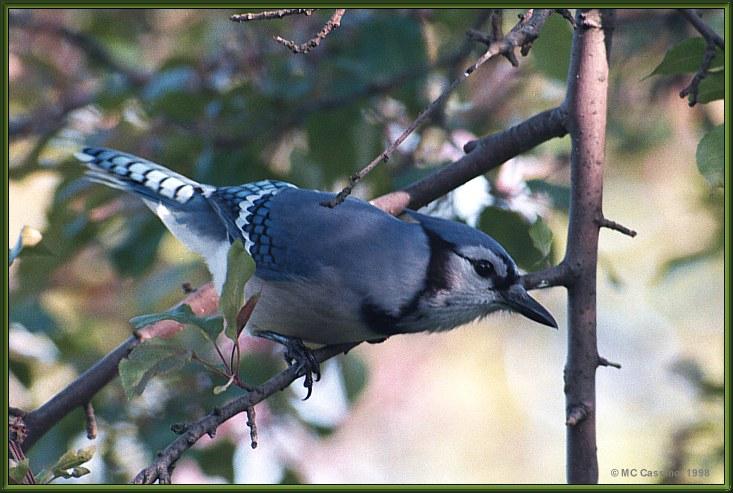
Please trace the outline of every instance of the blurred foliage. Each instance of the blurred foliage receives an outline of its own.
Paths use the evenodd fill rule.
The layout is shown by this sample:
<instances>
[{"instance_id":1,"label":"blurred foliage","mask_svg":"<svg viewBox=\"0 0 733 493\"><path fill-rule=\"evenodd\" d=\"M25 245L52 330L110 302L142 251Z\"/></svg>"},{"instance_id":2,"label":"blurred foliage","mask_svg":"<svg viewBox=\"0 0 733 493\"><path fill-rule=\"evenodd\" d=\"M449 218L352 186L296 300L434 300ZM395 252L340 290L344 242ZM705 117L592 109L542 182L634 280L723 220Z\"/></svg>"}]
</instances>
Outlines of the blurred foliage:
<instances>
[{"instance_id":1,"label":"blurred foliage","mask_svg":"<svg viewBox=\"0 0 733 493\"><path fill-rule=\"evenodd\" d=\"M549 264L552 242L552 233L540 217L534 224L530 222L520 214L503 208L493 206L485 209L480 218L479 228L489 234L506 248L519 267L529 271L534 271Z\"/></svg>"},{"instance_id":2,"label":"blurred foliage","mask_svg":"<svg viewBox=\"0 0 733 493\"><path fill-rule=\"evenodd\" d=\"M169 424L194 420L242 391L236 387L216 396L211 390L227 379L188 360L194 355L209 363L217 360L213 345L222 319L197 319L184 310L165 312L181 296L180 283L206 280L204 264L172 241L162 225L139 203L105 187L86 182L71 154L84 144L108 146L143 156L206 183L220 186L276 177L306 187L335 190L383 149L395 128L402 130L452 78L480 55L480 47L462 51L467 28L488 29L488 15L482 26L475 26L480 11L469 9L348 10L341 25L312 54L295 56L271 39L274 34L305 40L321 27L330 13L235 25L228 20L232 10L85 9L81 10L13 10L9 23L10 77L10 179L15 183L50 171L58 181L51 197L37 197L44 204L46 224L41 243L11 259L10 321L44 341L45 350L27 357L11 349L9 370L22 388L10 397L31 408L39 405L130 334L128 319L154 311L190 325L161 350L151 342L142 346L121 366L122 382L109 385L93 400L102 431L90 476L96 481L125 482L174 438ZM410 183L460 155L453 139L461 132L479 135L506 127L538 111L561 103L572 31L565 20L553 15L519 69L508 68L506 59L489 62L452 96L441 113L416 134L416 142L430 133L435 156L405 142L393 158L357 187L357 195L370 198ZM637 23L654 25L655 29L616 30L611 87L616 99L640 111L609 113L609 154L623 154L625 166L635 166L645 152L669 138L664 107L648 107L639 102L665 92L676 81L638 82L652 71L653 60L664 60L653 74L689 73L697 68L694 56L700 45L665 13L656 13ZM522 174L512 191L503 190L480 216L479 227L501 242L525 270L535 270L556 262L553 227L566 217L569 201L567 139L542 146L532 153L543 171ZM29 453L32 471L51 470L66 450L76 450L84 419L76 411L59 423ZM213 445L186 453L204 473L233 481L232 451L246 433L220 433ZM251 342L241 355L240 376L250 384L259 384L284 367L279 354L272 354L270 343ZM292 400L300 389L297 384L261 405L272 419L293 419L308 433L324 437L337 428L339 419L324 423L301 417ZM342 357L338 374L347 403L356 402L368 380L368 367L354 354ZM698 151L699 169L713 185L720 176L716 152L720 132L704 121L698 125L711 132ZM282 470L283 483L301 482L303 474L294 463L285 463ZM714 97L720 81L716 74L705 80L705 98ZM508 9L503 15L505 33L516 21L518 10ZM708 200L701 208L718 218L721 203ZM722 244L722 227L712 238L714 255ZM671 63L683 46L687 63ZM71 476L82 463L63 469ZM48 255L30 255L42 245Z\"/></svg>"},{"instance_id":3,"label":"blurred foliage","mask_svg":"<svg viewBox=\"0 0 733 493\"><path fill-rule=\"evenodd\" d=\"M542 30L542 36L533 44L531 53L534 64L538 71L547 77L555 80L563 84L567 77L570 60L570 56L572 39L572 28L566 20L559 16L550 16Z\"/></svg>"},{"instance_id":4,"label":"blurred foliage","mask_svg":"<svg viewBox=\"0 0 733 493\"><path fill-rule=\"evenodd\" d=\"M711 186L722 188L724 185L724 152L725 148L724 133L724 125L719 125L706 134L700 141L697 148L696 157L699 171L707 180Z\"/></svg>"},{"instance_id":5,"label":"blurred foliage","mask_svg":"<svg viewBox=\"0 0 733 493\"><path fill-rule=\"evenodd\" d=\"M672 372L683 378L692 386L701 405L697 419L681 427L673 434L669 451L667 470L680 472L678 476L667 482L680 483L709 483L712 477L719 475L725 461L723 404L725 397L724 381L717 381L707 376L696 361L682 358L672 365Z\"/></svg>"}]
</instances>

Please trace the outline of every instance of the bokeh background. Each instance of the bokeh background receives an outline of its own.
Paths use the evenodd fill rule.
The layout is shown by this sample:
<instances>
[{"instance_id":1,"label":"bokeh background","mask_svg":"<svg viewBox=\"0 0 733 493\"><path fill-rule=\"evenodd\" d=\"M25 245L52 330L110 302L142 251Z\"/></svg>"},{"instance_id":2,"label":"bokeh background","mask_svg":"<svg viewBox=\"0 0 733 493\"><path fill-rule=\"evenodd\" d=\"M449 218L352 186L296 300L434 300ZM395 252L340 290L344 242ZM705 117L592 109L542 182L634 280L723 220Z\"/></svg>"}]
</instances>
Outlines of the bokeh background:
<instances>
[{"instance_id":1,"label":"bokeh background","mask_svg":"<svg viewBox=\"0 0 733 493\"><path fill-rule=\"evenodd\" d=\"M138 154L206 183L233 184L268 178L284 179L305 187L339 191L349 175L375 157L451 80L482 53L464 34L469 27L488 29L489 12L475 9L348 10L339 29L308 55L294 55L271 39L275 34L302 42L319 30L331 12L246 24L229 22L233 10L38 10L12 10L9 25L10 247L24 224L43 233L42 247L26 250L10 267L10 404L28 410L40 405L130 334L130 317L164 310L182 298L181 283L202 284L209 279L203 262L176 242L138 200L81 180L82 169L70 156L83 144L103 145ZM723 482L724 331L723 191L710 186L696 168L695 152L702 135L725 120L723 100L690 107L678 95L690 75L648 76L672 46L697 34L672 10L620 10L613 42L604 201L605 215L640 232L634 239L606 230L601 232L598 289L599 351L623 367L597 370L600 482L664 482L660 476L615 478L611 469L631 468L680 472L677 482ZM564 369L566 330L565 291L556 287L535 294L556 316L561 330L553 331L515 316L498 315L448 333L396 336L381 344L366 345L328 363L308 402L299 383L258 407L259 447L252 451L244 415L235 418L186 453L173 474L174 482L311 483L564 483ZM571 35L569 23L554 15L517 69L501 58L490 61L451 97L441 112L402 145L396 156L358 186L354 194L369 199L405 185L461 155L465 141L505 128L563 101ZM567 230L569 138L555 139L473 181L432 206L430 211L470 223L497 237L528 272L560 260ZM194 419L240 392L211 393L222 381L196 365L153 379L142 394L128 401L118 380L110 384L94 399L100 431L89 475L68 482L127 482L174 438L170 424ZM66 417L29 452L34 473L50 466L65 450L88 446L81 410ZM278 351L270 343L246 341L242 377L258 383L283 367ZM551 229L552 242L532 241L539 220ZM722 33L723 11L705 11L705 20ZM504 11L504 31L515 24L519 10Z\"/></svg>"}]
</instances>

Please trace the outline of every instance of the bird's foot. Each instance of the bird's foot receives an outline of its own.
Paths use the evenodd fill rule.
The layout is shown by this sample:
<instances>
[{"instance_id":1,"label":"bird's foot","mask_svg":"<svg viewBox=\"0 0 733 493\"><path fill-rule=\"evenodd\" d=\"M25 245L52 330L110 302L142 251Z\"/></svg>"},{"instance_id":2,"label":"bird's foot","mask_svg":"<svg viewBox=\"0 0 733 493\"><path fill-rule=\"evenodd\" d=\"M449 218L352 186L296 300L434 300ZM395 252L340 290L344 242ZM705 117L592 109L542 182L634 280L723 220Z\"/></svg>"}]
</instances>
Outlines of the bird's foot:
<instances>
[{"instance_id":1,"label":"bird's foot","mask_svg":"<svg viewBox=\"0 0 733 493\"><path fill-rule=\"evenodd\" d=\"M307 390L307 396L302 400L306 400L312 395L312 388L314 381L319 381L321 376L320 369L320 365L312 350L305 346L300 338L284 336L275 332L267 331L258 331L256 335L280 344L285 347L284 359L290 367L295 366L297 373L303 373L304 377L304 386Z\"/></svg>"}]
</instances>

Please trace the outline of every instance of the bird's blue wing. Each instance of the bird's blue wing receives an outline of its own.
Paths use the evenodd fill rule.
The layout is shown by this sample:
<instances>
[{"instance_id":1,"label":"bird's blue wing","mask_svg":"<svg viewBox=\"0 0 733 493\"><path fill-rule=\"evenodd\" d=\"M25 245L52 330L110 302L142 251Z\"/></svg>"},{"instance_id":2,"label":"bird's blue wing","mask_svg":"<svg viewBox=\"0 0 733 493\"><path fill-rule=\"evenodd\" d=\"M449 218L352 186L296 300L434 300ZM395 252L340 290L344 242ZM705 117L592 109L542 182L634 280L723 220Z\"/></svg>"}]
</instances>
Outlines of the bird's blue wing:
<instances>
[{"instance_id":1,"label":"bird's blue wing","mask_svg":"<svg viewBox=\"0 0 733 493\"><path fill-rule=\"evenodd\" d=\"M295 188L294 185L285 182L272 180L265 180L236 186L219 187L208 196L211 203L226 225L230 238L243 240L245 248L252 256L258 266L267 264L270 260L268 246L272 245L271 238L267 231L271 222L269 207L271 200L284 189Z\"/></svg>"},{"instance_id":2,"label":"bird's blue wing","mask_svg":"<svg viewBox=\"0 0 733 493\"><path fill-rule=\"evenodd\" d=\"M430 254L427 238L418 224L405 223L361 200L350 198L334 208L324 207L320 203L333 198L334 194L292 188L283 190L266 203L267 212L259 215L255 211L251 225L259 217L264 217L261 230L255 227L250 237L253 244L250 250L257 261L257 275L263 279L276 281L293 277L312 279L316 289L319 282L342 288L347 295L369 300L380 306L399 307L423 287Z\"/></svg>"}]
</instances>

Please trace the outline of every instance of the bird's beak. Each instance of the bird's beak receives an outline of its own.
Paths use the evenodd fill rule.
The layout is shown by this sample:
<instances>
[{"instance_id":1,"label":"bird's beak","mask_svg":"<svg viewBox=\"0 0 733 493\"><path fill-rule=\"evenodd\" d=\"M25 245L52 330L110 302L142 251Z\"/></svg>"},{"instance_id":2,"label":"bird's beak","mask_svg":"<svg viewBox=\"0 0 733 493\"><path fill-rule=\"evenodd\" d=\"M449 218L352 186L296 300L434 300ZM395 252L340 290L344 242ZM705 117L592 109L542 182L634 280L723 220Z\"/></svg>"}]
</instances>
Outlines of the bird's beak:
<instances>
[{"instance_id":1,"label":"bird's beak","mask_svg":"<svg viewBox=\"0 0 733 493\"><path fill-rule=\"evenodd\" d=\"M552 315L539 303L529 295L524 287L519 284L515 284L502 293L506 304L512 311L515 311L534 321L557 329L557 324Z\"/></svg>"}]
</instances>

